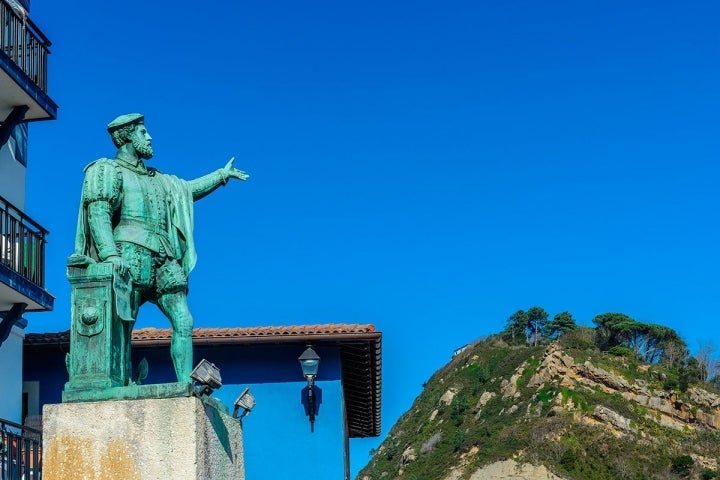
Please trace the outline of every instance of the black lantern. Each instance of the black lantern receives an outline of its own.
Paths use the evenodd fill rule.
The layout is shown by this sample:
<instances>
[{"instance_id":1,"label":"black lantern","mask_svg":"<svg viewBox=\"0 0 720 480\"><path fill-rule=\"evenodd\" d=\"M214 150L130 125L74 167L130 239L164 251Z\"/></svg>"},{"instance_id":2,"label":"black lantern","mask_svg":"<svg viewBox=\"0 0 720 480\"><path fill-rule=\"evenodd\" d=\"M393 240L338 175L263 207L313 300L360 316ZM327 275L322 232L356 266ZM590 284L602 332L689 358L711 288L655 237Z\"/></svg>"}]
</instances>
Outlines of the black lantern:
<instances>
[{"instance_id":1,"label":"black lantern","mask_svg":"<svg viewBox=\"0 0 720 480\"><path fill-rule=\"evenodd\" d=\"M308 415L311 427L311 432L314 431L314 424L316 413L316 404L314 392L314 382L319 368L320 358L309 344L307 348L298 359L301 366L303 375L307 382L307 415Z\"/></svg>"}]
</instances>

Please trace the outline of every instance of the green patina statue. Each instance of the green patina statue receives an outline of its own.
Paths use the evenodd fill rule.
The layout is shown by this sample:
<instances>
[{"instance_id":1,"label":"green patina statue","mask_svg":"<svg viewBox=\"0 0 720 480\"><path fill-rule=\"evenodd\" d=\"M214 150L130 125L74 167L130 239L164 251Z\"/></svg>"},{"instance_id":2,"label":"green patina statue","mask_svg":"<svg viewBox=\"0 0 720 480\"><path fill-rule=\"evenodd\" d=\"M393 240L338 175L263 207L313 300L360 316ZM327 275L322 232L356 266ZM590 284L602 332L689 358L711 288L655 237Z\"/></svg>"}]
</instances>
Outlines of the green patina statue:
<instances>
[{"instance_id":1,"label":"green patina statue","mask_svg":"<svg viewBox=\"0 0 720 480\"><path fill-rule=\"evenodd\" d=\"M127 114L114 119L107 128L118 151L114 159L100 159L86 166L74 253L68 260L68 278L73 286L71 348L67 361L70 380L66 386L70 401L88 398L71 392L132 386L130 360L131 334L140 306L148 301L156 304L169 320L172 327L171 356L179 384L189 383L193 364L192 330L193 320L187 304L188 276L197 261L193 238L193 202L209 194L233 178L247 180L248 174L233 167L233 158L222 168L194 180L187 181L146 166L144 161L153 157L151 139L141 114Z\"/></svg>"}]
</instances>

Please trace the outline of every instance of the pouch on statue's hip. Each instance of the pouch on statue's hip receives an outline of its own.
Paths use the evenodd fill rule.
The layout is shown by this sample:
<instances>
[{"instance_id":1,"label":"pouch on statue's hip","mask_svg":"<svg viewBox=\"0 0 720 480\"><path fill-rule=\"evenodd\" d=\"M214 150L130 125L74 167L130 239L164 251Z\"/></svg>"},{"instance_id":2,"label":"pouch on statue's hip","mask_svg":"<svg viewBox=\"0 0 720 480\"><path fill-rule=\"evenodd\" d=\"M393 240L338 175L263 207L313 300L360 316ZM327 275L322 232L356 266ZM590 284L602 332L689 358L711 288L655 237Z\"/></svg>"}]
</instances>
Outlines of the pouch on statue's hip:
<instances>
[{"instance_id":1,"label":"pouch on statue's hip","mask_svg":"<svg viewBox=\"0 0 720 480\"><path fill-rule=\"evenodd\" d=\"M123 321L134 322L135 320L132 316L131 304L130 300L131 294L131 283L129 275L122 276L116 272L113 276L113 285L115 305L115 310L119 319Z\"/></svg>"}]
</instances>

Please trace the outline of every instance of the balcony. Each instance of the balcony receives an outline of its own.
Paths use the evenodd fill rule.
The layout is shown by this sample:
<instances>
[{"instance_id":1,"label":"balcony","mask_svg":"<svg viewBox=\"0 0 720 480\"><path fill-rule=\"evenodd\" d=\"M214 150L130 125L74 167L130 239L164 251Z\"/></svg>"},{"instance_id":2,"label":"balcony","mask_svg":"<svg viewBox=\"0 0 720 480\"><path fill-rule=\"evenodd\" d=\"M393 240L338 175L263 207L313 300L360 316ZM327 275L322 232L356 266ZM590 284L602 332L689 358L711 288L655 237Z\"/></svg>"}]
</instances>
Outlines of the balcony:
<instances>
[{"instance_id":1,"label":"balcony","mask_svg":"<svg viewBox=\"0 0 720 480\"><path fill-rule=\"evenodd\" d=\"M55 119L57 115L57 106L47 94L47 59L51 43L29 17L26 11L17 0L0 0L0 122L4 122L15 108L24 106L28 107L24 117L24 121Z\"/></svg>"},{"instance_id":2,"label":"balcony","mask_svg":"<svg viewBox=\"0 0 720 480\"><path fill-rule=\"evenodd\" d=\"M0 419L0 480L22 479L29 480L39 480L41 476L42 453L41 446L41 431Z\"/></svg>"},{"instance_id":3,"label":"balcony","mask_svg":"<svg viewBox=\"0 0 720 480\"><path fill-rule=\"evenodd\" d=\"M0 196L0 312L8 311L14 304L27 304L26 311L35 311L52 310L54 298L44 289L45 251L46 236L49 232L6 200Z\"/></svg>"}]
</instances>

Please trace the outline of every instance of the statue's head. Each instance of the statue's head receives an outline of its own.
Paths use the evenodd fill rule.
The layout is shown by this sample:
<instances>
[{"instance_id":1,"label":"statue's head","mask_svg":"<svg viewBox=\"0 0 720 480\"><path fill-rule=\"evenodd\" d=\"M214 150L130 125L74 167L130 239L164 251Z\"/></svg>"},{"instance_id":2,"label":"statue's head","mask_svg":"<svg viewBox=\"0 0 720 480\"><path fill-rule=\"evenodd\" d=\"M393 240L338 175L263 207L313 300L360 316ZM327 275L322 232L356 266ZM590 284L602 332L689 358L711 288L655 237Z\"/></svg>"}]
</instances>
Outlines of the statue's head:
<instances>
[{"instance_id":1,"label":"statue's head","mask_svg":"<svg viewBox=\"0 0 720 480\"><path fill-rule=\"evenodd\" d=\"M151 144L151 138L144 124L144 116L137 113L132 113L119 116L108 124L107 129L111 136L114 145L118 148L130 143L140 158L148 159L153 156L153 152Z\"/></svg>"}]
</instances>

